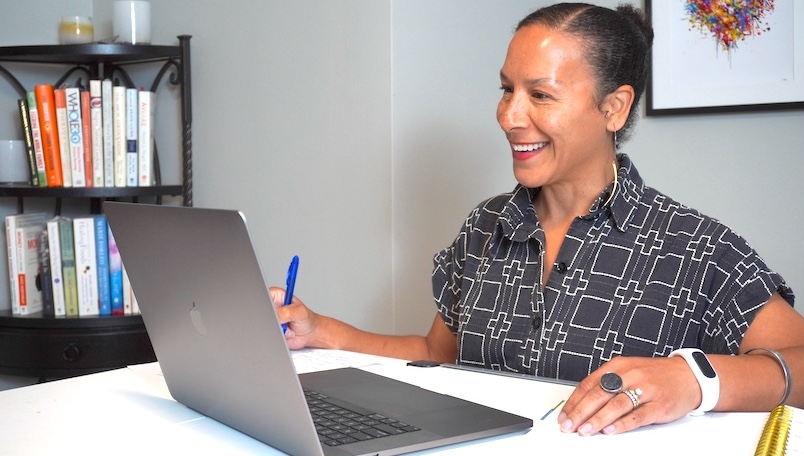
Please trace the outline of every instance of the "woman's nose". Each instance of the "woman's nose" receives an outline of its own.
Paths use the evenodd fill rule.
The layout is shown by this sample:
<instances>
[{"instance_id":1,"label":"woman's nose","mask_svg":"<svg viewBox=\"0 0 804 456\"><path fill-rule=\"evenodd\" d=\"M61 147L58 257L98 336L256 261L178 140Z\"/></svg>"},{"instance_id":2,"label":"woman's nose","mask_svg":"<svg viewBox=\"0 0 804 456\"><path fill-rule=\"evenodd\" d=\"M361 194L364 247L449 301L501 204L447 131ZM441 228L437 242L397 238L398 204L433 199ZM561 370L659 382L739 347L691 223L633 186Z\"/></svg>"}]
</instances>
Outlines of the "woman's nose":
<instances>
[{"instance_id":1,"label":"woman's nose","mask_svg":"<svg viewBox=\"0 0 804 456\"><path fill-rule=\"evenodd\" d=\"M526 106L521 97L511 94L509 99L504 98L499 102L497 115L498 123L505 132L509 132L517 128L521 128L526 124L527 118L527 113Z\"/></svg>"}]
</instances>

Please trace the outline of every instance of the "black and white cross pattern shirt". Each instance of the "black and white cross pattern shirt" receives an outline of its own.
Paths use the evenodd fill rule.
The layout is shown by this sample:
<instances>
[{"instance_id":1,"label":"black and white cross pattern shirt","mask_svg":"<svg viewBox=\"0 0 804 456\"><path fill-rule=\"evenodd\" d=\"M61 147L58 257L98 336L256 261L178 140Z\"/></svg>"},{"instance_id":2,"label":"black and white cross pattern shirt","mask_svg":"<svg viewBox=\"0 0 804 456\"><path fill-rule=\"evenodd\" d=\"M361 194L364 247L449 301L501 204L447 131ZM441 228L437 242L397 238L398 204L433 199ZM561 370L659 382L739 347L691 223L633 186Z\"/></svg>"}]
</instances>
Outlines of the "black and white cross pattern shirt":
<instances>
[{"instance_id":1,"label":"black and white cross pattern shirt","mask_svg":"<svg viewBox=\"0 0 804 456\"><path fill-rule=\"evenodd\" d=\"M627 155L619 154L618 186L609 207L604 205L611 189L603 192L588 214L573 220L554 265L543 265L544 239L532 202L539 189L521 187L483 202L470 213L453 244L435 256L432 280L436 305L448 327L458 336L458 363L494 369L578 381L616 355L658 357L682 347L697 347L708 353L736 354L744 334L757 312L777 290L792 305L795 297L780 275L770 270L744 239L719 222L681 204L645 185ZM541 285L542 267L553 267L547 284Z\"/></svg>"}]
</instances>

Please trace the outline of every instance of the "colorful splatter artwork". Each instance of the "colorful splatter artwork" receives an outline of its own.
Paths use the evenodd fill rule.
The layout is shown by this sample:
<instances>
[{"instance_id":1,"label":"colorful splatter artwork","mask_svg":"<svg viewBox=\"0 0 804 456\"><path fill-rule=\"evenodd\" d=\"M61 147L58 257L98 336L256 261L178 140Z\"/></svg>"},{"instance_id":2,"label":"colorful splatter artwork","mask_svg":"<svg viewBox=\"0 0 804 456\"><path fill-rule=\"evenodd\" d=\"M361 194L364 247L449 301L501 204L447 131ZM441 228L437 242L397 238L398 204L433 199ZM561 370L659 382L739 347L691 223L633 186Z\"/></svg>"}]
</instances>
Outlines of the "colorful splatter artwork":
<instances>
[{"instance_id":1,"label":"colorful splatter artwork","mask_svg":"<svg viewBox=\"0 0 804 456\"><path fill-rule=\"evenodd\" d=\"M763 19L774 10L775 0L685 0L685 8L690 25L707 35L713 37L723 51L729 53L737 48L739 42L750 36L758 36L771 30L769 24Z\"/></svg>"}]
</instances>

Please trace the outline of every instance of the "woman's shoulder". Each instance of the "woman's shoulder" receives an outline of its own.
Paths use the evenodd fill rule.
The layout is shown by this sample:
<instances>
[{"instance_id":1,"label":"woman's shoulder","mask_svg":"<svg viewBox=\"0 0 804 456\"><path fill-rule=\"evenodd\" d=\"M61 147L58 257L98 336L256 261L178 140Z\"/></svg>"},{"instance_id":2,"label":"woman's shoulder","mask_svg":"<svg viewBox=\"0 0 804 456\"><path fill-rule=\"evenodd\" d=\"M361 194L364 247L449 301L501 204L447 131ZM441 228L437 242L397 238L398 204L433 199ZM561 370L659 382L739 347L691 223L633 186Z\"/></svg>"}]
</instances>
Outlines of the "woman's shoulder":
<instances>
[{"instance_id":1,"label":"woman's shoulder","mask_svg":"<svg viewBox=\"0 0 804 456\"><path fill-rule=\"evenodd\" d=\"M655 229L659 226L663 227L662 232L667 236L683 239L687 239L695 242L706 239L711 243L727 244L732 248L747 252L753 250L746 240L727 224L716 218L683 203L649 186L645 186L642 200L646 208L644 216L647 220L641 222L647 225L652 225L651 229Z\"/></svg>"}]
</instances>

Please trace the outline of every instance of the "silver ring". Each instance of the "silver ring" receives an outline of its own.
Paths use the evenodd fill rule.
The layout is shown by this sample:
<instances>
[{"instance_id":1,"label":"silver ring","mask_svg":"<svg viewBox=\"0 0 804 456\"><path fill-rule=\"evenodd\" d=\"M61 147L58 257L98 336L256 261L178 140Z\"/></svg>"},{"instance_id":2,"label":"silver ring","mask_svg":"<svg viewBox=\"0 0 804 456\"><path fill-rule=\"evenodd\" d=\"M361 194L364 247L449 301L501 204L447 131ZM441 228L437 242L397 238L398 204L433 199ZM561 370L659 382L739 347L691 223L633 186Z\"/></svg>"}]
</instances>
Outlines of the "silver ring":
<instances>
[{"instance_id":1,"label":"silver ring","mask_svg":"<svg viewBox=\"0 0 804 456\"><path fill-rule=\"evenodd\" d=\"M623 383L622 378L618 374L611 372L607 372L600 377L599 383L600 387L606 392L616 394L622 391Z\"/></svg>"},{"instance_id":2,"label":"silver ring","mask_svg":"<svg viewBox=\"0 0 804 456\"><path fill-rule=\"evenodd\" d=\"M635 390L624 390L623 393L631 400L633 408L634 411L640 404L640 397L643 391L639 387Z\"/></svg>"}]
</instances>

